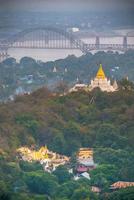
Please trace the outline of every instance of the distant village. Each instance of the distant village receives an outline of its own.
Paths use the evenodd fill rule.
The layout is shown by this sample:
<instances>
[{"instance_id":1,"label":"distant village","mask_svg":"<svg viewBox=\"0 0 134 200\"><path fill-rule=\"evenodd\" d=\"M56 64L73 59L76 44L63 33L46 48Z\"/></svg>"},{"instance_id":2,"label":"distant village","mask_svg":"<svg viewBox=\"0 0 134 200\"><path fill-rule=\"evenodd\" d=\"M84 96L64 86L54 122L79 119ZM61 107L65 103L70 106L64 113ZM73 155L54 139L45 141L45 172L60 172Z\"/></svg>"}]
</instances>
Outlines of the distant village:
<instances>
[{"instance_id":1,"label":"distant village","mask_svg":"<svg viewBox=\"0 0 134 200\"><path fill-rule=\"evenodd\" d=\"M40 162L41 166L42 164L43 166L44 171L50 172L50 173L54 171L58 166L63 165L67 165L70 173L73 173L73 169L70 168L70 157L64 156L48 150L47 146L43 147L41 147L38 151L29 149L28 147L20 147L17 151L19 158L23 160L24 161L31 162L35 161ZM75 168L76 172L77 175L73 177L76 181L77 180L82 176L86 177L86 178L90 179L90 177L88 173L86 173L90 170L95 169L96 165L94 162L93 157L93 150L89 148L80 148L78 152L77 153L76 160L77 160Z\"/></svg>"},{"instance_id":2,"label":"distant village","mask_svg":"<svg viewBox=\"0 0 134 200\"><path fill-rule=\"evenodd\" d=\"M27 147L20 147L17 151L18 156L21 160L29 162L39 162L43 167L44 171L51 173L56 170L57 167L61 165L65 165L68 169L68 172L72 174L75 181L79 180L81 178L85 178L89 180L90 180L90 170L92 170L96 168L96 164L94 163L93 156L93 149L89 148L80 148L78 152L77 153L76 158L75 169L72 168L70 162L71 162L71 158L63 155L61 155L51 151L50 152L46 145L45 147L41 147L38 151L32 150ZM96 187L94 187L94 190L100 191L100 189Z\"/></svg>"},{"instance_id":3,"label":"distant village","mask_svg":"<svg viewBox=\"0 0 134 200\"><path fill-rule=\"evenodd\" d=\"M97 165L94 161L93 154L93 149L89 148L80 148L77 153L76 156L76 161L74 170L71 166L71 158L64 155L61 155L51 151L45 146L46 147L41 147L38 151L34 150L29 149L31 148L25 147L21 147L17 149L17 155L19 159L24 161L31 162L38 162L42 165L45 172L47 172L51 173L56 170L57 167L63 165L64 165L67 167L69 174L70 172L73 176L73 179L76 181L82 178L89 180L91 179L90 175L90 171L96 169ZM114 183L110 186L110 190L116 190L129 187L134 186L134 182L129 182L119 181L115 183ZM92 186L92 191L96 193L100 193L102 189L96 186Z\"/></svg>"}]
</instances>

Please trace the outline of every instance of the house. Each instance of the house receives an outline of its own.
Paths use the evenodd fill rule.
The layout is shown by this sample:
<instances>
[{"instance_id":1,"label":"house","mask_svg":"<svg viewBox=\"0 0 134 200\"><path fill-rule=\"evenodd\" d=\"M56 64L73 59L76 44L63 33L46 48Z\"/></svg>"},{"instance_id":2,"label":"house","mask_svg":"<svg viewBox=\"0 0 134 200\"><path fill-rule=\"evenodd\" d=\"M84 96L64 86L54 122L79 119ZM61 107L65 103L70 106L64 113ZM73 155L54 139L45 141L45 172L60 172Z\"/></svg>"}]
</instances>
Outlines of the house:
<instances>
[{"instance_id":1,"label":"house","mask_svg":"<svg viewBox=\"0 0 134 200\"><path fill-rule=\"evenodd\" d=\"M93 186L92 185L91 190L92 192L96 193L100 193L101 191L101 189L99 187Z\"/></svg>"},{"instance_id":2,"label":"house","mask_svg":"<svg viewBox=\"0 0 134 200\"><path fill-rule=\"evenodd\" d=\"M76 169L77 173L82 174L80 173L87 172L88 171L88 167L87 167L83 165L78 165L78 167Z\"/></svg>"},{"instance_id":3,"label":"house","mask_svg":"<svg viewBox=\"0 0 134 200\"><path fill-rule=\"evenodd\" d=\"M85 84L78 83L74 85L69 91L70 92L76 92L82 90L86 90L87 89L87 85Z\"/></svg>"},{"instance_id":4,"label":"house","mask_svg":"<svg viewBox=\"0 0 134 200\"><path fill-rule=\"evenodd\" d=\"M95 168L96 165L95 164L93 158L93 150L90 148L80 148L77 154L77 159L78 163L77 170L78 173L85 172L86 172Z\"/></svg>"},{"instance_id":5,"label":"house","mask_svg":"<svg viewBox=\"0 0 134 200\"><path fill-rule=\"evenodd\" d=\"M110 189L114 190L119 189L130 187L134 187L134 182L127 182L123 181L119 181L117 182L116 182L110 186Z\"/></svg>"},{"instance_id":6,"label":"house","mask_svg":"<svg viewBox=\"0 0 134 200\"><path fill-rule=\"evenodd\" d=\"M75 179L76 181L80 179L81 178L85 178L89 180L90 180L90 176L89 173L85 172L83 172L83 173L75 175L74 177L74 181Z\"/></svg>"},{"instance_id":7,"label":"house","mask_svg":"<svg viewBox=\"0 0 134 200\"><path fill-rule=\"evenodd\" d=\"M85 172L81 174L81 177L85 178L89 180L91 179L89 173Z\"/></svg>"}]
</instances>

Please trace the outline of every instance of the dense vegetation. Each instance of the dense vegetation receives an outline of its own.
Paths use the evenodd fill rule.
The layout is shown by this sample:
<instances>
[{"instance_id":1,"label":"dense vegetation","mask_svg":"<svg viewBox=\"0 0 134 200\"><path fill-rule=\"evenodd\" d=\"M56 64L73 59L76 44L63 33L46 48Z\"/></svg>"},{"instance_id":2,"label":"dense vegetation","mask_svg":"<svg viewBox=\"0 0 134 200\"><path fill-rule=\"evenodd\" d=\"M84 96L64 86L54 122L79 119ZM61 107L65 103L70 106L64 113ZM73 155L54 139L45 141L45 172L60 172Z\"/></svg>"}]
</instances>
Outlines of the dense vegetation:
<instances>
[{"instance_id":1,"label":"dense vegetation","mask_svg":"<svg viewBox=\"0 0 134 200\"><path fill-rule=\"evenodd\" d=\"M45 63L37 61L31 58L25 57L21 59L18 64L14 58L9 58L0 64L0 100L3 100L8 97L12 94L23 91L30 92L42 86L46 85L50 90L54 89L56 84L63 81L70 85L74 84L78 77L80 81L86 82L84 83L89 83L90 79L95 76L98 69L98 64L102 63L107 76L119 80L127 76L128 76L129 80L134 81L134 51L127 51L126 53L122 54L110 52L104 53L106 52L99 52L94 55L90 53L86 55L82 55L81 57L76 57L72 55L68 56L66 59L61 59L54 62L49 62ZM57 72L53 72L54 67L56 66Z\"/></svg>"},{"instance_id":2,"label":"dense vegetation","mask_svg":"<svg viewBox=\"0 0 134 200\"><path fill-rule=\"evenodd\" d=\"M110 184L119 180L126 181L134 181L134 172L133 168L134 164L134 91L134 85L126 80L120 81L120 90L113 93L104 93L97 89L90 93L81 92L69 94L65 96L55 95L45 88L36 91L30 95L21 96L16 98L15 102L3 103L0 106L0 192L0 199L14 199L19 200L23 199L27 200L34 199L38 200L47 199L64 200L72 200L107 199L107 200L120 199L123 194L124 199L132 200L134 191L128 189L110 194L109 189ZM18 160L15 152L18 147L26 145L38 147L47 144L49 149L67 155L72 156L72 160L79 147L90 147L94 148L94 155L95 161L98 165L97 168L90 173L91 177L90 181L83 179L75 182L65 167L60 167L52 174L44 173L41 166L37 163L33 163L29 164ZM96 185L102 189L102 193L99 197L91 192L91 185Z\"/></svg>"}]
</instances>

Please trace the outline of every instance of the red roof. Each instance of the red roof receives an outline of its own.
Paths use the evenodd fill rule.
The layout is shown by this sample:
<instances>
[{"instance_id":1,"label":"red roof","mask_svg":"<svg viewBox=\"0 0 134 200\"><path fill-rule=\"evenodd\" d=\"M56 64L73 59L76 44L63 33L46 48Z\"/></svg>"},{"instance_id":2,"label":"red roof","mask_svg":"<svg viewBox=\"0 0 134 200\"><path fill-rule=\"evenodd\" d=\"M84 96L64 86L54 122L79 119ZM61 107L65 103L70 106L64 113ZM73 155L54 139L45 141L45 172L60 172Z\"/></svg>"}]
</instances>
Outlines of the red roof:
<instances>
[{"instance_id":1,"label":"red roof","mask_svg":"<svg viewBox=\"0 0 134 200\"><path fill-rule=\"evenodd\" d=\"M77 168L77 172L87 172L88 171L88 167L82 166L78 166Z\"/></svg>"}]
</instances>

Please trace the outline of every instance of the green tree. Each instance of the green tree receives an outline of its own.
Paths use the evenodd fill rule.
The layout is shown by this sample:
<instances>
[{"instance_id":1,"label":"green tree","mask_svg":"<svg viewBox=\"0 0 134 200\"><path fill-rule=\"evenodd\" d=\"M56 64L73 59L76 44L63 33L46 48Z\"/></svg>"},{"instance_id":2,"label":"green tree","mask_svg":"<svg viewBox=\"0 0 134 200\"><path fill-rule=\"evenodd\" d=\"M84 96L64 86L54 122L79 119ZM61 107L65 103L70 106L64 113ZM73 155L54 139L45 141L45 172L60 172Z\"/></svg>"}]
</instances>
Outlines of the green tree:
<instances>
[{"instance_id":1,"label":"green tree","mask_svg":"<svg viewBox=\"0 0 134 200\"><path fill-rule=\"evenodd\" d=\"M46 173L45 174L41 172L42 173L36 172L31 172L33 173L29 173L25 174L25 180L27 185L29 189L32 193L42 194L46 194L50 196L53 196L55 193L57 189L58 185L54 176L50 174Z\"/></svg>"},{"instance_id":2,"label":"green tree","mask_svg":"<svg viewBox=\"0 0 134 200\"><path fill-rule=\"evenodd\" d=\"M130 188L121 189L117 191L107 194L103 194L101 198L103 200L103 199L108 200L133 200L134 198L134 187L130 187Z\"/></svg>"},{"instance_id":3,"label":"green tree","mask_svg":"<svg viewBox=\"0 0 134 200\"><path fill-rule=\"evenodd\" d=\"M71 200L90 200L90 191L84 188L79 188L81 189L76 189L73 194L71 198Z\"/></svg>"},{"instance_id":4,"label":"green tree","mask_svg":"<svg viewBox=\"0 0 134 200\"><path fill-rule=\"evenodd\" d=\"M64 166L61 166L57 167L57 168L54 172L53 174L56 175L57 179L58 177L58 182L61 184L66 182L70 180L72 176L68 171L66 167Z\"/></svg>"}]
</instances>

